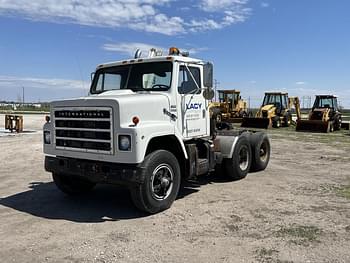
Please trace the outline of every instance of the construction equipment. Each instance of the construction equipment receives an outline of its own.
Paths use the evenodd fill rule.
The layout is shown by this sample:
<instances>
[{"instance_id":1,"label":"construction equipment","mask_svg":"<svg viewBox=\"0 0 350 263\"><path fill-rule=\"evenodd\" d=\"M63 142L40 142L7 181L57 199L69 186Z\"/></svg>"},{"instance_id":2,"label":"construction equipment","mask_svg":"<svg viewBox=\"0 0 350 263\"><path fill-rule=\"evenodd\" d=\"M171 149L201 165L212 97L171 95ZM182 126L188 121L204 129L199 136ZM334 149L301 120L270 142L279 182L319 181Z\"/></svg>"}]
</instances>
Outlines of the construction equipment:
<instances>
[{"instance_id":1,"label":"construction equipment","mask_svg":"<svg viewBox=\"0 0 350 263\"><path fill-rule=\"evenodd\" d=\"M218 90L219 102L211 102L211 108L216 119L217 123L223 122L227 122L234 123L241 122L243 117L247 117L248 115L247 102L243 100L240 95L240 91L235 89L231 90Z\"/></svg>"},{"instance_id":2,"label":"construction equipment","mask_svg":"<svg viewBox=\"0 0 350 263\"><path fill-rule=\"evenodd\" d=\"M17 115L5 115L5 129L9 130L12 134L13 131L15 131L18 133L23 131L23 116Z\"/></svg>"},{"instance_id":3,"label":"construction equipment","mask_svg":"<svg viewBox=\"0 0 350 263\"><path fill-rule=\"evenodd\" d=\"M316 95L315 101L313 106L310 112L309 111L309 116L307 120L298 119L296 129L298 131L304 131L327 132L332 132L335 130L339 130L342 126L342 116L339 110L337 100L337 96L333 95Z\"/></svg>"},{"instance_id":4,"label":"construction equipment","mask_svg":"<svg viewBox=\"0 0 350 263\"><path fill-rule=\"evenodd\" d=\"M273 127L278 128L282 126L288 127L293 123L292 117L291 108L293 104L296 112L297 119L300 119L300 102L298 97L288 97L288 93L282 92L266 92L264 98L262 105L258 111L255 117L247 117L243 118L241 127L260 128L266 128Z\"/></svg>"}]
</instances>

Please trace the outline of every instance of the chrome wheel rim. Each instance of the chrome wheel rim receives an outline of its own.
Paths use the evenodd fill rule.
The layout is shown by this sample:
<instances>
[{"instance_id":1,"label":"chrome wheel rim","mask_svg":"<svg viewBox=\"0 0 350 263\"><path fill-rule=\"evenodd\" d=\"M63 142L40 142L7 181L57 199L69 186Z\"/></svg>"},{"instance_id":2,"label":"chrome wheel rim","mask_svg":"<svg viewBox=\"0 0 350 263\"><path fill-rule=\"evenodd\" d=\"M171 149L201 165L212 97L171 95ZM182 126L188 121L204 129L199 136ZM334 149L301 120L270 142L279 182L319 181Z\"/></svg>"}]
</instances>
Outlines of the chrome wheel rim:
<instances>
[{"instance_id":1,"label":"chrome wheel rim","mask_svg":"<svg viewBox=\"0 0 350 263\"><path fill-rule=\"evenodd\" d=\"M260 147L259 152L260 159L262 162L266 162L268 156L267 147L267 143L265 142L263 142Z\"/></svg>"},{"instance_id":2,"label":"chrome wheel rim","mask_svg":"<svg viewBox=\"0 0 350 263\"><path fill-rule=\"evenodd\" d=\"M245 145L245 147L242 147L239 152L239 166L242 171L246 170L248 168L249 162L249 154L248 149Z\"/></svg>"},{"instance_id":3,"label":"chrome wheel rim","mask_svg":"<svg viewBox=\"0 0 350 263\"><path fill-rule=\"evenodd\" d=\"M156 199L159 200L163 200L167 198L171 193L173 188L173 182L174 174L172 168L167 164L161 164L154 169L150 182L152 196Z\"/></svg>"}]
</instances>

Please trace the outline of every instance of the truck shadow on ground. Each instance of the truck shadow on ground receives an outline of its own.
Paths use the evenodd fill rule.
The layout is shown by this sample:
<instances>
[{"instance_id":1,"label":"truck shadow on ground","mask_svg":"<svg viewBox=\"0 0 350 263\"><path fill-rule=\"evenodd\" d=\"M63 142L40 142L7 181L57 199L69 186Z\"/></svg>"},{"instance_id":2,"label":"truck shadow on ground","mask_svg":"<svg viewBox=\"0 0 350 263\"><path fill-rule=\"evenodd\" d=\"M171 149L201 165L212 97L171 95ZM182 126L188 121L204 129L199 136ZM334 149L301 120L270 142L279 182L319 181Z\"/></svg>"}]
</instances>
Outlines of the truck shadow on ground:
<instances>
[{"instance_id":1,"label":"truck shadow on ground","mask_svg":"<svg viewBox=\"0 0 350 263\"><path fill-rule=\"evenodd\" d=\"M139 218L148 216L149 215L136 209L132 202L128 189L122 187L107 185L99 185L89 194L72 197L66 195L59 191L53 182L32 182L29 186L30 190L18 193L4 198L0 198L0 205L14 209L18 211L30 214L34 216L50 219L60 219L83 223L98 223L108 221L116 221L128 219ZM226 180L217 178L213 176L209 176L193 182L187 182L183 184L178 195L178 199L184 198L189 195L198 192L202 185L213 183L227 182Z\"/></svg>"},{"instance_id":2,"label":"truck shadow on ground","mask_svg":"<svg viewBox=\"0 0 350 263\"><path fill-rule=\"evenodd\" d=\"M147 214L140 212L134 207L128 190L124 188L107 185L99 185L90 194L75 196L68 196L59 191L53 182L44 183L42 182L33 182L29 186L30 190L19 193L0 199L0 204L7 207L39 217L51 219L62 219L77 222L92 222L96 223L108 221L116 221L126 219L138 218L147 216Z\"/></svg>"}]
</instances>

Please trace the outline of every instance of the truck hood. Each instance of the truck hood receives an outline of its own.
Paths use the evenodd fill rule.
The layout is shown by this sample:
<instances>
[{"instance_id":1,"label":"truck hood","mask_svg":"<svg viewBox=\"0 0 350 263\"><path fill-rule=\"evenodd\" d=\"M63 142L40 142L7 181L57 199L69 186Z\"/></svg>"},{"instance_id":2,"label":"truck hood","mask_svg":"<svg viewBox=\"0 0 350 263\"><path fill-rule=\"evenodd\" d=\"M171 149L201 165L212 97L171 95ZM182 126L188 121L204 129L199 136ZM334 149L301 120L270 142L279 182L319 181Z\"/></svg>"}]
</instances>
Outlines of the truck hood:
<instances>
[{"instance_id":1,"label":"truck hood","mask_svg":"<svg viewBox=\"0 0 350 263\"><path fill-rule=\"evenodd\" d=\"M59 101L55 101L51 103L52 107L69 107L73 108L82 107L112 107L115 117L121 127L128 127L132 122L132 118L136 116L140 119L140 125L143 124L156 121L170 121L169 117L164 113L164 109L170 112L170 100L167 94L158 92L134 92L130 90L115 90L109 91L100 94L96 94L85 97L78 98Z\"/></svg>"}]
</instances>

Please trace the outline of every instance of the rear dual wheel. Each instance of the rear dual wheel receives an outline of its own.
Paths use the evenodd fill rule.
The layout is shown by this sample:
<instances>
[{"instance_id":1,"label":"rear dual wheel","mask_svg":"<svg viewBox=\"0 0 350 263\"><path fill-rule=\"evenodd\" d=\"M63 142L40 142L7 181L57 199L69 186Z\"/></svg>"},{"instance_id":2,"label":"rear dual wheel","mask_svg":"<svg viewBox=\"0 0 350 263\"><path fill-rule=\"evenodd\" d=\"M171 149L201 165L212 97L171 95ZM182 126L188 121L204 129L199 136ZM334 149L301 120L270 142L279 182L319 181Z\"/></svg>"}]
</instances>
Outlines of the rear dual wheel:
<instances>
[{"instance_id":1,"label":"rear dual wheel","mask_svg":"<svg viewBox=\"0 0 350 263\"><path fill-rule=\"evenodd\" d=\"M251 166L252 158L252 153L249 141L247 137L245 136L240 136L235 146L232 158L226 159L224 161L224 169L228 177L233 180L239 180L245 178L249 171Z\"/></svg>"},{"instance_id":2,"label":"rear dual wheel","mask_svg":"<svg viewBox=\"0 0 350 263\"><path fill-rule=\"evenodd\" d=\"M252 160L251 171L255 172L265 170L269 162L270 158L270 153L271 149L270 142L267 135L265 133L261 132L257 132L251 136L252 153L253 157Z\"/></svg>"},{"instance_id":3,"label":"rear dual wheel","mask_svg":"<svg viewBox=\"0 0 350 263\"><path fill-rule=\"evenodd\" d=\"M250 172L256 172L265 170L269 162L271 149L270 142L267 135L263 132L257 132L252 134L248 133L243 133L239 138L235 146L235 149L233 153L232 158L224 160L223 167L226 174L230 179L235 180L243 179Z\"/></svg>"}]
</instances>

